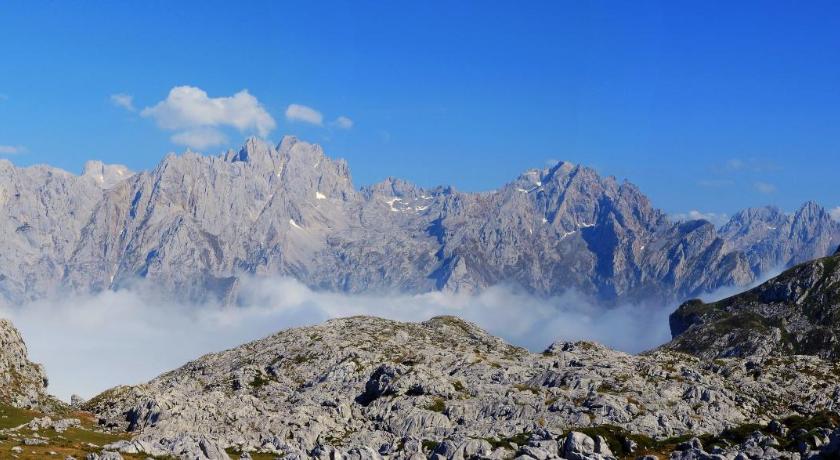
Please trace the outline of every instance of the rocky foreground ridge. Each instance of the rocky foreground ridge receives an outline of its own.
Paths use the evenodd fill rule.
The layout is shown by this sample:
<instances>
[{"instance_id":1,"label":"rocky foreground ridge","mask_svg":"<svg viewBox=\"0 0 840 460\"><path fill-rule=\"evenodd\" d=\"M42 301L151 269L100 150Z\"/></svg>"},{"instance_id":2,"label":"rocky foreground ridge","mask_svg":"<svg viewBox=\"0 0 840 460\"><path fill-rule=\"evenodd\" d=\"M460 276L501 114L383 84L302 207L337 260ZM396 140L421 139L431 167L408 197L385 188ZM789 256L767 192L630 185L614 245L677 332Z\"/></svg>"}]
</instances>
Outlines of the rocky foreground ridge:
<instances>
[{"instance_id":1,"label":"rocky foreground ridge","mask_svg":"<svg viewBox=\"0 0 840 460\"><path fill-rule=\"evenodd\" d=\"M514 284L538 295L557 295L571 289L598 302L678 301L726 286L746 286L768 270L827 255L840 243L840 227L822 207L810 202L789 215L771 207L744 210L719 229L707 221L676 222L654 207L636 186L598 175L592 168L561 162L549 168L529 170L495 191L465 194L450 187L423 188L394 178L360 189L353 185L347 163L328 157L320 147L287 136L276 146L250 138L241 149L213 157L192 153L166 156L153 170L134 173L123 167L90 162L81 176L46 166L18 168L0 159L0 302L16 303L71 291L90 292L127 287L141 279L153 282L158 292L192 301L218 300L235 303L243 276L290 276L315 289L344 292L427 292L437 290L471 291L502 283Z\"/></svg>"},{"instance_id":2,"label":"rocky foreground ridge","mask_svg":"<svg viewBox=\"0 0 840 460\"><path fill-rule=\"evenodd\" d=\"M17 329L7 320L0 319L0 459L11 459L31 460L47 458L71 458L82 459L88 456L99 456L101 446L127 439L130 435L123 433L108 433L98 427L92 414L78 411L47 394L47 379L43 367L28 360L26 347ZM127 455L129 459L139 458Z\"/></svg>"},{"instance_id":3,"label":"rocky foreground ridge","mask_svg":"<svg viewBox=\"0 0 840 460\"><path fill-rule=\"evenodd\" d=\"M48 382L46 374L42 366L29 361L26 346L19 332L8 320L0 319L0 403L22 408L33 408L41 406L49 399L46 390Z\"/></svg>"},{"instance_id":4,"label":"rocky foreground ridge","mask_svg":"<svg viewBox=\"0 0 840 460\"><path fill-rule=\"evenodd\" d=\"M509 345L468 322L452 317L438 317L422 323L404 323L369 317L335 319L316 326L293 329L227 351L208 355L142 385L111 389L85 404L84 409L96 413L101 425L115 432L129 431L136 437L107 447L124 453L173 454L187 440L222 459L222 452L261 452L286 458L514 458L604 459L676 451L689 458L711 458L708 449L734 457L738 451L760 452L757 458L775 458L768 448L812 455L829 445L838 447L835 411L840 400L840 366L813 356L707 360L664 349L633 357L589 342L557 342L540 354ZM796 430L804 425L817 441ZM793 442L782 434L805 440ZM693 435L703 437L685 445ZM817 426L826 430L811 433Z\"/></svg>"},{"instance_id":5,"label":"rocky foreground ridge","mask_svg":"<svg viewBox=\"0 0 840 460\"><path fill-rule=\"evenodd\" d=\"M749 291L714 303L705 303L695 300L684 303L669 317L674 340L669 344L669 348L708 358L736 356L765 357L805 354L818 356L833 361L840 359L840 249L834 255L801 264Z\"/></svg>"}]
</instances>

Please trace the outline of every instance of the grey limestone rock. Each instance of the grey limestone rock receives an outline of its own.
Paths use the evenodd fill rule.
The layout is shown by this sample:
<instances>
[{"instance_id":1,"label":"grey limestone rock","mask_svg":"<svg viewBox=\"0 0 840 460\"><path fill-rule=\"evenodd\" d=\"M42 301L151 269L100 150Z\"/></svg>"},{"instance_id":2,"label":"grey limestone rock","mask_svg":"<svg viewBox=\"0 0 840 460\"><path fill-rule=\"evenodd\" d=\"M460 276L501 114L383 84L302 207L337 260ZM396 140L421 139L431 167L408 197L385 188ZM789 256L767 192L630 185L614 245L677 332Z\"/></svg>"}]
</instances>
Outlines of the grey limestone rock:
<instances>
[{"instance_id":1,"label":"grey limestone rock","mask_svg":"<svg viewBox=\"0 0 840 460\"><path fill-rule=\"evenodd\" d=\"M683 300L724 286L745 286L774 267L785 267L814 256L823 256L840 242L840 227L823 208L809 202L790 217L772 208L743 211L720 230L706 221L673 222L633 185L600 176L590 168L563 162L548 168L529 170L494 192L464 193L449 187L424 188L393 178L358 190L353 184L347 163L327 157L321 147L286 136L276 147L253 137L239 150L212 157L189 152L165 157L153 170L132 173L125 168L90 161L80 177L45 165L21 168L0 160L0 226L6 236L0 244L0 296L11 304L72 291L92 292L129 286L140 280L152 281L162 295L197 301L237 302L242 277L290 276L315 289L344 292L427 292L437 290L471 291L502 283L517 285L539 296L557 295L571 290L603 303Z\"/></svg>"},{"instance_id":2,"label":"grey limestone rock","mask_svg":"<svg viewBox=\"0 0 840 460\"><path fill-rule=\"evenodd\" d=\"M34 408L42 406L49 400L46 390L48 381L43 367L29 361L26 346L20 334L10 321L0 318L0 402L23 408Z\"/></svg>"},{"instance_id":3,"label":"grey limestone rock","mask_svg":"<svg viewBox=\"0 0 840 460\"><path fill-rule=\"evenodd\" d=\"M811 414L839 406L840 392L832 364L812 356L795 356L786 361L762 361L762 372L756 375L752 360L736 358L706 360L665 349L633 356L587 342L558 342L539 354L509 345L463 319L438 317L422 323L403 323L366 316L331 320L318 326L290 329L231 350L208 355L142 385L117 387L90 400L83 408L96 413L104 425L136 433L132 446L152 446L169 452L174 438L207 439L222 447L246 451L265 450L291 456L326 458L332 455L410 457L420 453L441 458L500 457L606 459L616 457L607 439L578 432L562 439L569 429L613 426L658 440L688 434L716 434L730 427L750 423L767 423L794 414Z\"/></svg>"}]
</instances>

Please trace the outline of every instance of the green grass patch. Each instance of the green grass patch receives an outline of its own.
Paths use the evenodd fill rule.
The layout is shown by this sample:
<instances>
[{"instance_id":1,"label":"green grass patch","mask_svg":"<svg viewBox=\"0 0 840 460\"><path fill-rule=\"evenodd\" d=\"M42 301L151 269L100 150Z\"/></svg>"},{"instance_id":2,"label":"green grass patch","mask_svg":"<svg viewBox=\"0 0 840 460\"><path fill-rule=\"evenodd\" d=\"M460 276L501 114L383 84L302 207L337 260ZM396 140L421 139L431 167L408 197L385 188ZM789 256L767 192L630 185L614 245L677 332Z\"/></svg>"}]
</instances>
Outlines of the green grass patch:
<instances>
[{"instance_id":1,"label":"green grass patch","mask_svg":"<svg viewBox=\"0 0 840 460\"><path fill-rule=\"evenodd\" d=\"M39 415L38 413L31 411L14 407L9 405L0 404L0 429L4 429L13 428L27 423Z\"/></svg>"},{"instance_id":2,"label":"green grass patch","mask_svg":"<svg viewBox=\"0 0 840 460\"><path fill-rule=\"evenodd\" d=\"M511 450L515 450L519 446L526 445L531 436L531 432L524 432L509 437L501 438L483 438L491 445L494 450L498 448L503 448Z\"/></svg>"},{"instance_id":3,"label":"green grass patch","mask_svg":"<svg viewBox=\"0 0 840 460\"><path fill-rule=\"evenodd\" d=\"M425 409L431 411L440 413L444 412L446 408L446 404L442 398L435 398L432 402L425 406Z\"/></svg>"},{"instance_id":4,"label":"green grass patch","mask_svg":"<svg viewBox=\"0 0 840 460\"><path fill-rule=\"evenodd\" d=\"M424 452L428 452L429 453L434 452L434 450L438 447L440 443L435 441L429 440L422 440L421 445Z\"/></svg>"}]
</instances>

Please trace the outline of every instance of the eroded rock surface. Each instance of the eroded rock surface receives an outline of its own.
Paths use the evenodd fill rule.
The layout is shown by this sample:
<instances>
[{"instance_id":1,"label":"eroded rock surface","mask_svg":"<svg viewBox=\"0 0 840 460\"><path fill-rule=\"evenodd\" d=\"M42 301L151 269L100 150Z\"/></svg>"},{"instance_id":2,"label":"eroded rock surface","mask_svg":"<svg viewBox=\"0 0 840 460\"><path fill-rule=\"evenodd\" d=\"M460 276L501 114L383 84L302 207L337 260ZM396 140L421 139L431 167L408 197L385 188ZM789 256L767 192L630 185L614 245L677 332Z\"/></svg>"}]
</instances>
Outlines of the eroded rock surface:
<instances>
[{"instance_id":1,"label":"eroded rock surface","mask_svg":"<svg viewBox=\"0 0 840 460\"><path fill-rule=\"evenodd\" d=\"M26 346L18 330L8 320L0 319L0 403L10 404L15 407L26 408L38 407L48 400L46 389L48 382L45 371L42 366L29 361Z\"/></svg>"},{"instance_id":2,"label":"eroded rock surface","mask_svg":"<svg viewBox=\"0 0 840 460\"><path fill-rule=\"evenodd\" d=\"M689 434L716 434L747 423L766 424L783 417L832 410L840 403L840 371L836 365L812 356L793 356L784 360L740 359L705 360L664 349L635 357L586 342L554 344L543 353L531 353L503 342L472 324L453 317L437 317L423 323L404 323L363 316L333 320L317 326L293 329L224 352L207 355L144 385L114 388L87 402L85 408L98 414L104 427L135 432L137 441L160 448L179 438L204 439L229 449L272 451L290 458L324 457L340 453L352 458L403 457L438 454L449 459L479 456L539 458L610 458L612 449L606 440L564 437L570 430L610 426L648 438L661 439Z\"/></svg>"}]
</instances>

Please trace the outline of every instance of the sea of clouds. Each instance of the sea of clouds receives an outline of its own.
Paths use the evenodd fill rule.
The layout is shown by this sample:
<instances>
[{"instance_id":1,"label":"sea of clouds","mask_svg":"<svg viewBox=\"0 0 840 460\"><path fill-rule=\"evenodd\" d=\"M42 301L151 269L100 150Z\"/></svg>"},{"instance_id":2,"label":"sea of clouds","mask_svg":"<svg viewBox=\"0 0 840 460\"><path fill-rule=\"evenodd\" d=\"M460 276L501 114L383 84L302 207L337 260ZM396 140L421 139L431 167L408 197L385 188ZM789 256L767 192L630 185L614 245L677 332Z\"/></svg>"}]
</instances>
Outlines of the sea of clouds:
<instances>
[{"instance_id":1,"label":"sea of clouds","mask_svg":"<svg viewBox=\"0 0 840 460\"><path fill-rule=\"evenodd\" d=\"M437 315L458 315L513 343L539 352L556 340L594 340L622 350L636 353L669 340L667 317L673 307L628 306L606 309L592 305L573 293L548 299L535 297L506 287L494 287L474 295L436 292L414 295L358 295L317 292L290 278L244 280L238 306L214 304L196 305L149 298L150 286L139 284L132 288L89 295L68 295L1 309L0 316L10 318L25 336L31 359L45 365L50 381L50 392L67 401L72 393L88 397L115 385L141 383L204 354L229 348L270 335L284 328L316 324L331 318L359 315L371 315L406 321L422 321Z\"/></svg>"},{"instance_id":2,"label":"sea of clouds","mask_svg":"<svg viewBox=\"0 0 840 460\"><path fill-rule=\"evenodd\" d=\"M270 335L282 329L319 323L331 318L359 315L371 315L405 321L422 321L437 315L456 315L476 323L493 334L534 351L541 351L555 341L593 340L617 349L633 353L653 348L669 340L668 315L677 305L626 305L608 308L594 305L572 292L557 297L539 298L505 286L492 287L476 294L460 294L437 292L418 294L371 295L318 292L291 278L252 278L244 280L237 305L206 304L200 305L157 299L147 293L155 291L149 284L139 283L130 288L87 295L70 294L11 307L0 307L0 316L10 318L25 336L31 359L45 365L50 381L49 392L67 401L72 393L88 398L115 385L141 383L207 353L219 351ZM728 288L704 296L704 300L713 300L736 293L740 289Z\"/></svg>"}]
</instances>

